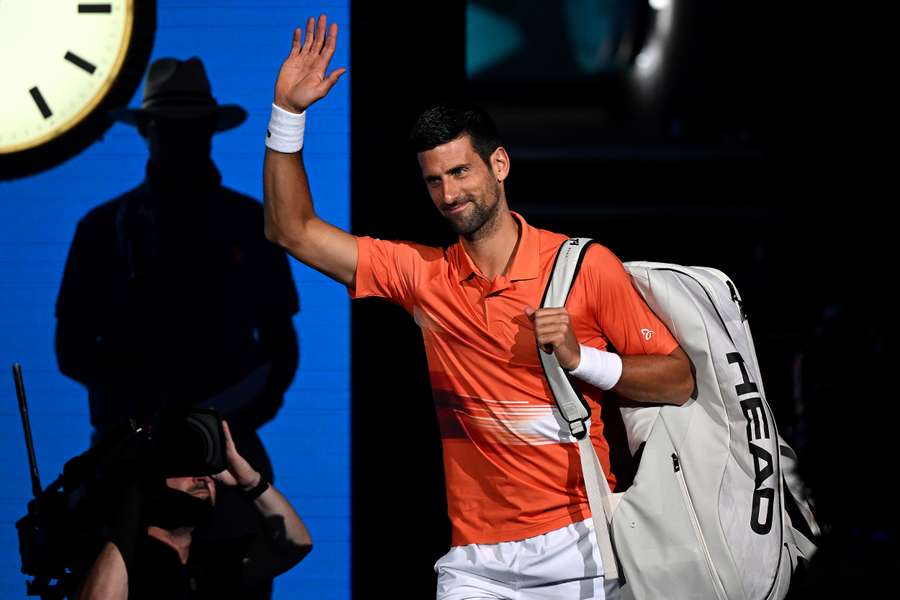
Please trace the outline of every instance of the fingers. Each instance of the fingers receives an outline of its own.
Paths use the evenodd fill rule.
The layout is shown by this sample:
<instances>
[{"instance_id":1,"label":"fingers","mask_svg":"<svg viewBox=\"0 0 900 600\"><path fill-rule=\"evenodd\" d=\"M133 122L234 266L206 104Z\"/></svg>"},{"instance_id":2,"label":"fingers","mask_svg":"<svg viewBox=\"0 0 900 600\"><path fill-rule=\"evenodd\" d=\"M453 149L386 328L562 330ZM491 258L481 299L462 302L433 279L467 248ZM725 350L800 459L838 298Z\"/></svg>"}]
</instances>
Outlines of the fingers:
<instances>
[{"instance_id":1,"label":"fingers","mask_svg":"<svg viewBox=\"0 0 900 600\"><path fill-rule=\"evenodd\" d=\"M525 307L525 313L535 326L534 334L536 341L543 351L548 354L565 343L568 338L574 336L571 325L571 320L565 308L547 308L535 310L530 307Z\"/></svg>"},{"instance_id":2,"label":"fingers","mask_svg":"<svg viewBox=\"0 0 900 600\"><path fill-rule=\"evenodd\" d=\"M542 349L549 354L548 348L558 348L565 343L570 331L568 327L560 326L548 326L541 330L535 330L534 338Z\"/></svg>"},{"instance_id":3,"label":"fingers","mask_svg":"<svg viewBox=\"0 0 900 600\"><path fill-rule=\"evenodd\" d=\"M526 307L526 315L530 309L534 313L539 316L546 315L558 315L563 314L567 315L568 313L566 307L542 308L534 310L529 307Z\"/></svg>"},{"instance_id":4,"label":"fingers","mask_svg":"<svg viewBox=\"0 0 900 600\"><path fill-rule=\"evenodd\" d=\"M544 308L536 310L526 307L525 312L526 316L530 319L537 329L545 325L560 324L571 325L571 320L565 308Z\"/></svg>"},{"instance_id":5,"label":"fingers","mask_svg":"<svg viewBox=\"0 0 900 600\"><path fill-rule=\"evenodd\" d=\"M276 102L282 102L289 106L307 108L313 103L324 97L347 70L346 68L336 69L326 76L329 63L335 53L338 28L337 23L328 24L326 15L322 14L317 18L311 17L306 21L305 32L295 28L291 54L283 63L276 82L275 90Z\"/></svg>"},{"instance_id":6,"label":"fingers","mask_svg":"<svg viewBox=\"0 0 900 600\"><path fill-rule=\"evenodd\" d=\"M314 17L310 17L307 21L304 39L302 49L302 51L308 52L312 46L314 41L315 21Z\"/></svg>"},{"instance_id":7,"label":"fingers","mask_svg":"<svg viewBox=\"0 0 900 600\"><path fill-rule=\"evenodd\" d=\"M321 53L325 43L327 18L323 13L319 17L316 29L316 36L312 48L312 52L317 53Z\"/></svg>"},{"instance_id":8,"label":"fingers","mask_svg":"<svg viewBox=\"0 0 900 600\"><path fill-rule=\"evenodd\" d=\"M540 329L543 327L559 325L564 326L570 326L570 318L566 315L545 315L541 316L537 316L534 320L535 329Z\"/></svg>"},{"instance_id":9,"label":"fingers","mask_svg":"<svg viewBox=\"0 0 900 600\"><path fill-rule=\"evenodd\" d=\"M295 28L293 36L291 52L289 53L292 55L300 51L302 44L302 31L299 27Z\"/></svg>"},{"instance_id":10,"label":"fingers","mask_svg":"<svg viewBox=\"0 0 900 600\"><path fill-rule=\"evenodd\" d=\"M237 451L231 435L229 425L228 427L227 421L223 420L222 423L223 430L225 437L226 447L226 451Z\"/></svg>"},{"instance_id":11,"label":"fingers","mask_svg":"<svg viewBox=\"0 0 900 600\"><path fill-rule=\"evenodd\" d=\"M338 25L334 23L329 27L322 56L326 66L331 59L335 51L336 45L336 40L338 29Z\"/></svg>"},{"instance_id":12,"label":"fingers","mask_svg":"<svg viewBox=\"0 0 900 600\"><path fill-rule=\"evenodd\" d=\"M325 88L325 93L327 93L337 82L341 75L348 70L345 68L339 68L332 72L322 83Z\"/></svg>"},{"instance_id":13,"label":"fingers","mask_svg":"<svg viewBox=\"0 0 900 600\"><path fill-rule=\"evenodd\" d=\"M571 326L568 320L538 320L535 325L535 330L536 334L545 332L566 331L571 331Z\"/></svg>"},{"instance_id":14,"label":"fingers","mask_svg":"<svg viewBox=\"0 0 900 600\"><path fill-rule=\"evenodd\" d=\"M293 50L300 48L299 52L303 52L316 58L315 64L319 65L324 72L335 52L338 29L337 23L333 23L326 29L327 17L323 13L317 20L311 17L307 21L305 34L301 49L297 35L299 30L295 31L295 36Z\"/></svg>"},{"instance_id":15,"label":"fingers","mask_svg":"<svg viewBox=\"0 0 900 600\"><path fill-rule=\"evenodd\" d=\"M527 317L532 320L553 316L562 315L568 315L567 309L565 307L549 308L544 308L534 309L527 305L524 310Z\"/></svg>"},{"instance_id":16,"label":"fingers","mask_svg":"<svg viewBox=\"0 0 900 600\"><path fill-rule=\"evenodd\" d=\"M237 484L237 481L229 471L225 470L221 472L211 476L216 481L225 485L232 486Z\"/></svg>"}]
</instances>

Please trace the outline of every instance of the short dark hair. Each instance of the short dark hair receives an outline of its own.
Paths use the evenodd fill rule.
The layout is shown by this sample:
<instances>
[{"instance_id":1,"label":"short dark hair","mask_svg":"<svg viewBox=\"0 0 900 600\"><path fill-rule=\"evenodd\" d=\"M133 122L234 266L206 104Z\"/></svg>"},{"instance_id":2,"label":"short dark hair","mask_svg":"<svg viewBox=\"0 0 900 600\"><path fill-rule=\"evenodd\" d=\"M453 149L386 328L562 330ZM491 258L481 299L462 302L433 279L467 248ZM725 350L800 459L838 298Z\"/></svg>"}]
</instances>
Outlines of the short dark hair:
<instances>
[{"instance_id":1,"label":"short dark hair","mask_svg":"<svg viewBox=\"0 0 900 600\"><path fill-rule=\"evenodd\" d=\"M410 146L417 153L429 150L456 139L465 134L470 136L473 148L486 164L490 167L490 157L501 144L500 138L496 125L488 113L479 107L472 105L436 105L428 109L421 114L413 127L409 137Z\"/></svg>"}]
</instances>

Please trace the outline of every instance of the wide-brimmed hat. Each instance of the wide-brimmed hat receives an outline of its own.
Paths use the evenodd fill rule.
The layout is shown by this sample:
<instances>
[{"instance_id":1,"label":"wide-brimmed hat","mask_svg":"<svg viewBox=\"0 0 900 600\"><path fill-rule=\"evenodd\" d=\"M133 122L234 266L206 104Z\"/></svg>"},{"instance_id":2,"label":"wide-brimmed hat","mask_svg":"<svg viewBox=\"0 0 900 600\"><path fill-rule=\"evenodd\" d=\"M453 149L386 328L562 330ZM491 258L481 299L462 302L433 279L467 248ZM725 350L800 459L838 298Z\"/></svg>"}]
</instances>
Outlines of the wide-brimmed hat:
<instances>
[{"instance_id":1,"label":"wide-brimmed hat","mask_svg":"<svg viewBox=\"0 0 900 600\"><path fill-rule=\"evenodd\" d=\"M162 58L155 61L150 65L144 87L141 108L122 108L111 110L109 114L115 120L132 125L136 125L150 117L159 117L169 119L193 119L216 116L216 131L221 132L238 126L246 120L247 114L245 109L237 105L219 105L211 93L211 87L203 65L199 58L193 57L185 61L171 58Z\"/></svg>"}]
</instances>

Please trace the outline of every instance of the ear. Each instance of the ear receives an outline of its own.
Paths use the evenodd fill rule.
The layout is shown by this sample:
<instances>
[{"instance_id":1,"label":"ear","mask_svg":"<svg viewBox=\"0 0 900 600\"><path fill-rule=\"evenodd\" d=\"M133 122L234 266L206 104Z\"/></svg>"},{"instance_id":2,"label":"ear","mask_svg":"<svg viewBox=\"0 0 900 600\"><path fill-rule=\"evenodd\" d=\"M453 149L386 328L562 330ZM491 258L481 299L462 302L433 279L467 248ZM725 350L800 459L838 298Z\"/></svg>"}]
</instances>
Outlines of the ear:
<instances>
[{"instance_id":1,"label":"ear","mask_svg":"<svg viewBox=\"0 0 900 600\"><path fill-rule=\"evenodd\" d=\"M490 158L492 170L499 184L502 183L509 174L510 168L510 161L509 156L505 149L500 145L492 154Z\"/></svg>"}]
</instances>

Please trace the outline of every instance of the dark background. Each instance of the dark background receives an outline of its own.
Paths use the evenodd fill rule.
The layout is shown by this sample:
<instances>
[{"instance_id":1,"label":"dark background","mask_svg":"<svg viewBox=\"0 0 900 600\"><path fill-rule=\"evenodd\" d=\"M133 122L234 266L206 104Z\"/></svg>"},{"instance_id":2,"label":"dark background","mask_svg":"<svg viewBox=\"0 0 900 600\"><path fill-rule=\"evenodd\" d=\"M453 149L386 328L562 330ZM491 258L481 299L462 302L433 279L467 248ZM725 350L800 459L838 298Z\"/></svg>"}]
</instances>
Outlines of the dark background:
<instances>
[{"instance_id":1,"label":"dark background","mask_svg":"<svg viewBox=\"0 0 900 600\"><path fill-rule=\"evenodd\" d=\"M815 494L819 519L828 528L821 549L795 597L831 596L851 592L876 597L890 569L898 567L896 519L893 515L891 454L886 451L896 394L888 381L887 332L892 320L886 247L893 228L885 206L888 153L881 154L889 120L881 83L891 68L879 49L878 17L809 3L681 1L656 96L638 102L621 71L578 82L491 83L490 77L468 82L465 67L465 3L422 3L407 11L361 1L352 5L352 230L357 234L443 245L454 241L429 199L405 137L419 112L434 101L467 97L488 108L498 122L513 164L507 187L509 205L536 226L600 240L621 258L712 266L729 273L746 299L769 402L777 414L780 431L799 453L803 475ZM368 598L387 587L402 597L434 597L433 565L449 546L439 439L419 330L401 308L374 299L353 303L353 585L355 597Z\"/></svg>"}]
</instances>

